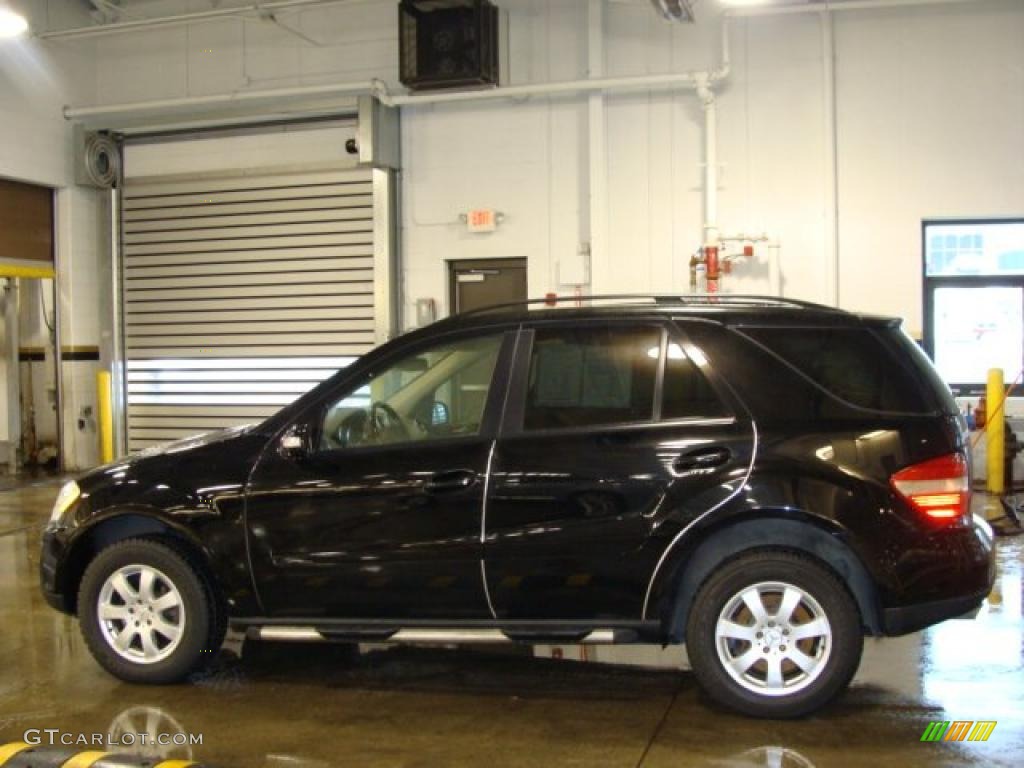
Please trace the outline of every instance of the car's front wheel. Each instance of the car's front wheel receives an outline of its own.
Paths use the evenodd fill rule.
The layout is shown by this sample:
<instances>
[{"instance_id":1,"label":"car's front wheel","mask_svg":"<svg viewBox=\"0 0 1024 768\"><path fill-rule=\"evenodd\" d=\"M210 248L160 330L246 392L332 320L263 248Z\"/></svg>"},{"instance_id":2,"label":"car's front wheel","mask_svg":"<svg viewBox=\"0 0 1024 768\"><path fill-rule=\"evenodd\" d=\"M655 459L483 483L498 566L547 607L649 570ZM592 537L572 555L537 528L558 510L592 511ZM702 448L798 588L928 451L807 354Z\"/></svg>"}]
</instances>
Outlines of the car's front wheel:
<instances>
[{"instance_id":1,"label":"car's front wheel","mask_svg":"<svg viewBox=\"0 0 1024 768\"><path fill-rule=\"evenodd\" d=\"M688 618L686 639L688 655L698 682L711 698L732 709L751 716L783 718L807 715L833 698L848 685L859 665L863 644L860 616L855 602L839 579L827 568L798 554L782 551L759 551L727 562L704 583L695 598Z\"/></svg>"},{"instance_id":2,"label":"car's front wheel","mask_svg":"<svg viewBox=\"0 0 1024 768\"><path fill-rule=\"evenodd\" d=\"M78 608L81 630L91 653L104 668L122 680L141 683L165 683L180 680L215 656L223 636L223 623L212 591L196 567L184 554L162 542L137 539L117 543L100 552L86 569L79 589Z\"/></svg>"}]
</instances>

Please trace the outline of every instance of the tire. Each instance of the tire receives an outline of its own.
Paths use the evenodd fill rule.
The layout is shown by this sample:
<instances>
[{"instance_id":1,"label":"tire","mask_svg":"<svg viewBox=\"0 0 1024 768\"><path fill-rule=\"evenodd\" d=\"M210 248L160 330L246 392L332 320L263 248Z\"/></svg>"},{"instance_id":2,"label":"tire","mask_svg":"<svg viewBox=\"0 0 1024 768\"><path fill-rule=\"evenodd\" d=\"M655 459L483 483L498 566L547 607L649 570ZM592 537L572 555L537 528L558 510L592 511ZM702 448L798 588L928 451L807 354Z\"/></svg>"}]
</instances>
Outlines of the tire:
<instances>
[{"instance_id":1,"label":"tire","mask_svg":"<svg viewBox=\"0 0 1024 768\"><path fill-rule=\"evenodd\" d=\"M89 650L100 665L114 676L131 683L165 684L179 681L216 657L224 637L225 619L212 587L200 568L183 552L166 542L146 539L130 539L115 544L103 550L91 561L82 578L78 599L80 628Z\"/></svg>"},{"instance_id":2,"label":"tire","mask_svg":"<svg viewBox=\"0 0 1024 768\"><path fill-rule=\"evenodd\" d=\"M809 714L833 699L849 684L859 665L864 643L859 612L853 598L833 572L811 559L784 550L762 550L726 562L707 579L696 595L688 617L686 632L687 652L698 683L710 698L727 708L749 716L767 718L794 718Z\"/></svg>"}]
</instances>

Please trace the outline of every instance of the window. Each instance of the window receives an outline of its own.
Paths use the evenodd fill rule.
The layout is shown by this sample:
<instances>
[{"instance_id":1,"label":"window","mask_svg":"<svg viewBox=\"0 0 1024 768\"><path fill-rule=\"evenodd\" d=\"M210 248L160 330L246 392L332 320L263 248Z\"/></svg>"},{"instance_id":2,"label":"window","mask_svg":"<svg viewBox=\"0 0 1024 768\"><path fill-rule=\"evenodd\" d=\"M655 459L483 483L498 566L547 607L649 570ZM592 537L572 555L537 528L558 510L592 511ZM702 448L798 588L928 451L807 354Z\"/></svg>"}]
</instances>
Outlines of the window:
<instances>
[{"instance_id":1,"label":"window","mask_svg":"<svg viewBox=\"0 0 1024 768\"><path fill-rule=\"evenodd\" d=\"M923 227L925 347L943 378L958 395L984 394L988 369L1000 366L1009 380L1021 370L1021 361L1024 356L1024 220L963 220L959 221L925 221Z\"/></svg>"},{"instance_id":2,"label":"window","mask_svg":"<svg viewBox=\"0 0 1024 768\"><path fill-rule=\"evenodd\" d=\"M976 276L999 277L1019 276L1024 274L1024 221L986 221L940 222L925 222L924 229L925 272L927 277L959 277Z\"/></svg>"},{"instance_id":3,"label":"window","mask_svg":"<svg viewBox=\"0 0 1024 768\"><path fill-rule=\"evenodd\" d=\"M677 343L671 341L668 345L662 400L662 419L699 418L714 418L728 415L724 407L697 366Z\"/></svg>"},{"instance_id":4,"label":"window","mask_svg":"<svg viewBox=\"0 0 1024 768\"><path fill-rule=\"evenodd\" d=\"M656 374L660 356L662 331L656 328L634 328L594 327L590 328L543 328L536 331L531 358L524 426L528 430L568 428L652 420Z\"/></svg>"},{"instance_id":5,"label":"window","mask_svg":"<svg viewBox=\"0 0 1024 768\"><path fill-rule=\"evenodd\" d=\"M865 409L898 412L928 412L935 406L927 391L922 389L918 374L907 368L893 353L890 343L866 329L832 328L745 328L744 333L762 344L829 393L846 402Z\"/></svg>"},{"instance_id":6,"label":"window","mask_svg":"<svg viewBox=\"0 0 1024 768\"><path fill-rule=\"evenodd\" d=\"M471 436L479 433L487 398L503 336L499 334L457 341L406 356L371 374L328 408L324 418L320 441L323 450L365 446L380 446L451 437Z\"/></svg>"}]
</instances>

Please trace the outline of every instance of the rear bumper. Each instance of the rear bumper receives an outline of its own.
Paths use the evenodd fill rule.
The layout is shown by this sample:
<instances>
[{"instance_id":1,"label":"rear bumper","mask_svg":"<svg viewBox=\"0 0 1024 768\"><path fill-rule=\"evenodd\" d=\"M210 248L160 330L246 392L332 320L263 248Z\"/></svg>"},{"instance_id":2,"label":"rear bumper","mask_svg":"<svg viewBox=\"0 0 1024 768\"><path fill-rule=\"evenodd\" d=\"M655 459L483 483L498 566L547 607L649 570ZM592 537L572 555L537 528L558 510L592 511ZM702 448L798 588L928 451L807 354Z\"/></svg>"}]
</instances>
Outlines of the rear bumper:
<instances>
[{"instance_id":1,"label":"rear bumper","mask_svg":"<svg viewBox=\"0 0 1024 768\"><path fill-rule=\"evenodd\" d=\"M918 559L916 565L923 566L925 558L930 566L921 569L918 585L926 590L916 599L905 600L902 604L885 606L882 611L882 628L885 635L903 635L949 619L961 617L977 610L991 590L995 575L995 556L992 530L983 520L975 519L974 523L958 535L946 537L943 546L928 553L926 557Z\"/></svg>"},{"instance_id":2,"label":"rear bumper","mask_svg":"<svg viewBox=\"0 0 1024 768\"><path fill-rule=\"evenodd\" d=\"M980 608L989 590L975 594L914 605L883 609L883 630L885 635L894 636L908 634L946 620L959 617L970 617Z\"/></svg>"}]
</instances>

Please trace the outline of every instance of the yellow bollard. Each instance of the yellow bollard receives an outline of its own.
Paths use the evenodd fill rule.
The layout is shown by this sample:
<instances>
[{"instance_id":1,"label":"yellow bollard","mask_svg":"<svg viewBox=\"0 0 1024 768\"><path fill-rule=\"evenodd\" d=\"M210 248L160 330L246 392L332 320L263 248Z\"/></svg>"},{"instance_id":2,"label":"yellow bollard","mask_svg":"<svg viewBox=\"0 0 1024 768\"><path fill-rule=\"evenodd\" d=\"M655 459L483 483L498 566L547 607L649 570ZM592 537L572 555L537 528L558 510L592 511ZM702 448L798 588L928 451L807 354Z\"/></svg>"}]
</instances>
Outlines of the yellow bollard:
<instances>
[{"instance_id":1,"label":"yellow bollard","mask_svg":"<svg viewBox=\"0 0 1024 768\"><path fill-rule=\"evenodd\" d=\"M1003 403L1004 399L1004 375L1002 369L995 368L989 370L987 383L986 402L987 406L986 421L987 477L987 489L990 494L1001 495L1005 492L1004 471L1005 440Z\"/></svg>"},{"instance_id":2,"label":"yellow bollard","mask_svg":"<svg viewBox=\"0 0 1024 768\"><path fill-rule=\"evenodd\" d=\"M105 464L113 461L113 433L111 374L102 370L97 372L97 424L99 436L100 463Z\"/></svg>"}]
</instances>

